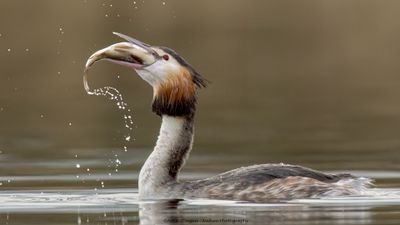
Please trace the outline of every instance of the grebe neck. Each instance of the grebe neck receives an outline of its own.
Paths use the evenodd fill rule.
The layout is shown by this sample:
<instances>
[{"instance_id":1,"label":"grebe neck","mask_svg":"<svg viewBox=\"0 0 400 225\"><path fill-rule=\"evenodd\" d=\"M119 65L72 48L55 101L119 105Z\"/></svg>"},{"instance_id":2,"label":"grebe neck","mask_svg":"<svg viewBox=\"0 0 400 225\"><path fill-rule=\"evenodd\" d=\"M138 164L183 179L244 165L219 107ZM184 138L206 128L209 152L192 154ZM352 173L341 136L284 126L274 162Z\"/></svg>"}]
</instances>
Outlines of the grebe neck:
<instances>
[{"instance_id":1,"label":"grebe neck","mask_svg":"<svg viewBox=\"0 0 400 225\"><path fill-rule=\"evenodd\" d=\"M172 183L176 183L179 171L183 166L191 150L193 141L193 133L194 129L193 124L193 116L185 117L175 117L166 115L162 115L162 122L157 142L153 151L147 159L142 168L139 175L139 196L142 198L157 198L158 195L162 195L163 191L167 189Z\"/></svg>"}]
</instances>

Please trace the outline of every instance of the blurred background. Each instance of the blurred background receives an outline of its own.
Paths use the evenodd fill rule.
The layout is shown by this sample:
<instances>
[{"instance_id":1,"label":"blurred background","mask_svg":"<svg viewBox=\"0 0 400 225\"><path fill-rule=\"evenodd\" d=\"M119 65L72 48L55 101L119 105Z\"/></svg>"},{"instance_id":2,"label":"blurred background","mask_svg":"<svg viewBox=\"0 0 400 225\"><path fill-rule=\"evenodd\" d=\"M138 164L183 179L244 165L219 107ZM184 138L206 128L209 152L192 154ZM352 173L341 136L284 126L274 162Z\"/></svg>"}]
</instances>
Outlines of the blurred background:
<instances>
[{"instance_id":1,"label":"blurred background","mask_svg":"<svg viewBox=\"0 0 400 225\"><path fill-rule=\"evenodd\" d=\"M35 1L13 0L0 0L0 175L4 188L60 185L75 182L72 186L97 186L102 178L88 179L95 174L104 174L127 175L110 186L136 186L135 176L154 145L161 120L151 112L152 89L130 69L104 62L98 64L91 70L90 83L92 88L108 85L118 88L133 111L135 127L127 152L123 152L123 123L121 112L106 98L87 95L83 88L82 79L85 62L93 52L121 40L111 33L115 31L129 35L150 44L167 46L174 49L212 83L208 88L200 91L196 128L195 147L184 171L188 178L210 174L254 163L281 162L299 164L323 170L400 170L400 100L400 22L400 1L260 1L218 0L188 1L168 0L164 1L120 0L41 0ZM112 161L118 157L122 162L117 173ZM55 179L64 175L75 177L69 181ZM39 184L31 177L47 175Z\"/></svg>"}]
</instances>

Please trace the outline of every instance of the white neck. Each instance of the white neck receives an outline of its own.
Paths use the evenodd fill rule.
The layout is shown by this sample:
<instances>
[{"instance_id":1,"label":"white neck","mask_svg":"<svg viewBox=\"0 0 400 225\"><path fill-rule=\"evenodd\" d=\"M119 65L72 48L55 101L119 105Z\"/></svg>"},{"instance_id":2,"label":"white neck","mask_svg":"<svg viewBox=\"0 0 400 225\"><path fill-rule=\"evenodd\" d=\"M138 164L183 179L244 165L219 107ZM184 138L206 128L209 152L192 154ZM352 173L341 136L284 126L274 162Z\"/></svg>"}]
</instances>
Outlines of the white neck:
<instances>
[{"instance_id":1,"label":"white neck","mask_svg":"<svg viewBox=\"0 0 400 225\"><path fill-rule=\"evenodd\" d=\"M143 199L160 198L165 197L163 191L168 190L168 184L176 183L178 174L190 152L193 141L193 118L179 117L174 117L163 115L162 118L162 122L158 139L154 149L144 164L139 175L139 196Z\"/></svg>"}]
</instances>

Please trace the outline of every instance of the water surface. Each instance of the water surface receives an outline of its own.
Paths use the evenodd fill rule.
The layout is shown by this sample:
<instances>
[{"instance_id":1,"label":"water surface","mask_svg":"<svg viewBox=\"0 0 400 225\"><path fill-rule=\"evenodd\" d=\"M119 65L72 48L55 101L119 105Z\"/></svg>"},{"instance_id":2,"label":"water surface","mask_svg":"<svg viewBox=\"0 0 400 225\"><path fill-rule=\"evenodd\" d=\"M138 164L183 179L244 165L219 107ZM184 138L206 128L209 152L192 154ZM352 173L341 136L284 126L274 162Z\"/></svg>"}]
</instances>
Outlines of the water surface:
<instances>
[{"instance_id":1,"label":"water surface","mask_svg":"<svg viewBox=\"0 0 400 225\"><path fill-rule=\"evenodd\" d=\"M138 170L145 156L134 154L135 148L128 152L126 156L125 167L117 173L108 174L108 169L103 167L103 162L95 157L101 152L114 151L110 149L104 149L80 159L58 159L52 162L46 161L13 163L13 171L17 170L20 174L25 170L43 171L44 175L13 175L0 177L3 190L0 194L0 219L3 224L115 224L213 224L217 223L228 224L238 223L251 224L305 224L314 223L365 224L391 224L400 219L400 174L396 171L375 170L369 171L347 171L359 176L375 178L376 185L362 196L335 198L313 199L301 199L263 204L201 199L149 201L142 201L138 200L137 185ZM211 176L225 168L214 166L201 172L195 172L196 165L200 167L210 161L208 157L195 156L190 159L190 165L181 176L181 179L197 179ZM219 157L217 165L221 165L225 162L229 165L235 165L234 158L225 160ZM90 167L92 172L88 173L83 167ZM49 171L57 169L57 174L50 174ZM80 164L82 168L75 168L76 161Z\"/></svg>"}]
</instances>

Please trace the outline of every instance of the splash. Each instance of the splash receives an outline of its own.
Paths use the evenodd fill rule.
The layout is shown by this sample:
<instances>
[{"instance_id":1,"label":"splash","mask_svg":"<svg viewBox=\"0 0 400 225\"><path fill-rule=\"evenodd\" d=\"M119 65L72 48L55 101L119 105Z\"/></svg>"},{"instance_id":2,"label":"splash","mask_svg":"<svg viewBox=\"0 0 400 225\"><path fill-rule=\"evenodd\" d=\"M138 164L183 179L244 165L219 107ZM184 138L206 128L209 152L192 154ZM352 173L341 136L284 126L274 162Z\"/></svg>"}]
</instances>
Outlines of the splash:
<instances>
[{"instance_id":1,"label":"splash","mask_svg":"<svg viewBox=\"0 0 400 225\"><path fill-rule=\"evenodd\" d=\"M127 146L132 139L132 134L134 126L133 120L131 114L131 110L128 105L124 100L122 94L115 88L110 86L106 86L101 88L91 89L88 84L88 71L92 64L87 64L84 73L83 79L84 87L87 93L87 94L97 96L102 96L106 97L114 103L118 110L122 111L122 119L124 123L123 141L124 139L123 151L125 152L129 151ZM119 168L122 164L121 159L120 161L119 156L114 150L112 153L114 159L108 159L107 165L110 169L111 167L115 173L118 173ZM104 183L105 182L101 181L101 187L104 188ZM110 177L113 174L109 173Z\"/></svg>"},{"instance_id":2,"label":"splash","mask_svg":"<svg viewBox=\"0 0 400 225\"><path fill-rule=\"evenodd\" d=\"M130 142L131 138L131 133L133 130L133 123L132 116L130 115L132 111L131 110L128 106L128 105L124 100L122 95L116 88L108 86L91 90L90 89L88 85L87 78L87 73L85 73L84 79L84 83L86 92L90 95L100 96L104 96L113 101L117 107L117 108L123 112L123 116L122 118L124 122L124 127L126 131L124 135L124 139L126 142ZM125 150L125 145L124 148Z\"/></svg>"}]
</instances>

